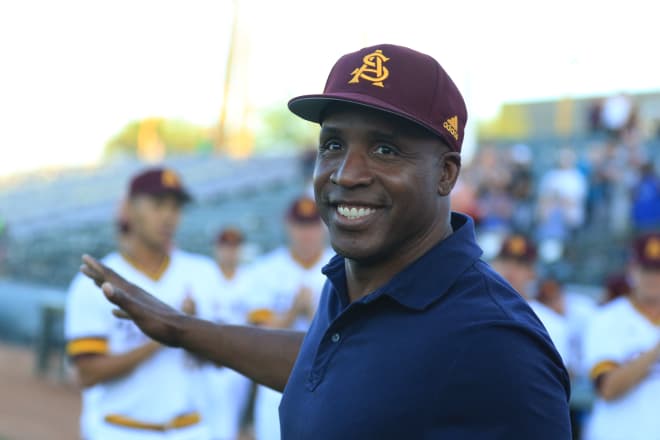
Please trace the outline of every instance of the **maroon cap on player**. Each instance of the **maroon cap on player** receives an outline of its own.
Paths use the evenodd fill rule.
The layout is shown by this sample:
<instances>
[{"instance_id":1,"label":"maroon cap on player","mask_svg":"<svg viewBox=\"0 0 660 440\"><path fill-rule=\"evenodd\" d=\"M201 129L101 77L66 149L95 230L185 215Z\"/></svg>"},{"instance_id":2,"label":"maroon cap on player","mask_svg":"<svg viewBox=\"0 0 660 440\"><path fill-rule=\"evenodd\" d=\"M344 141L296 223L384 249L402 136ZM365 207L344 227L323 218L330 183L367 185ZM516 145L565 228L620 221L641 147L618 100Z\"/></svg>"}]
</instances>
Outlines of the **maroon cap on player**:
<instances>
[{"instance_id":1,"label":"maroon cap on player","mask_svg":"<svg viewBox=\"0 0 660 440\"><path fill-rule=\"evenodd\" d=\"M631 282L626 273L616 273L608 275L605 281L605 291L601 303L604 304L609 302L619 297L629 295L632 290Z\"/></svg>"},{"instance_id":2,"label":"maroon cap on player","mask_svg":"<svg viewBox=\"0 0 660 440\"><path fill-rule=\"evenodd\" d=\"M519 262L533 264L537 258L537 249L535 244L528 238L522 235L517 235L517 234L508 237L503 241L497 258L515 260Z\"/></svg>"},{"instance_id":3,"label":"maroon cap on player","mask_svg":"<svg viewBox=\"0 0 660 440\"><path fill-rule=\"evenodd\" d=\"M346 102L356 104L394 114L420 125L443 139L445 143L455 151L460 152L467 118L467 110L463 99L458 89L450 77L435 59L429 56L405 47L387 44L382 44L365 48L341 57L332 68L322 94L300 96L292 99L288 104L290 110L301 118L314 122L321 123L324 115L324 109L332 102Z\"/></svg>"},{"instance_id":4,"label":"maroon cap on player","mask_svg":"<svg viewBox=\"0 0 660 440\"><path fill-rule=\"evenodd\" d=\"M660 232L653 232L642 235L635 240L633 246L634 260L642 267L647 269L660 270Z\"/></svg>"},{"instance_id":5,"label":"maroon cap on player","mask_svg":"<svg viewBox=\"0 0 660 440\"><path fill-rule=\"evenodd\" d=\"M314 200L307 196L301 196L291 203L287 211L286 218L289 222L301 224L315 224L320 222L321 220L320 214Z\"/></svg>"},{"instance_id":6,"label":"maroon cap on player","mask_svg":"<svg viewBox=\"0 0 660 440\"><path fill-rule=\"evenodd\" d=\"M129 198L141 194L154 195L173 194L183 202L187 202L191 200L191 196L183 186L181 180L176 172L170 169L164 168L153 168L142 172L134 177L131 181L129 187Z\"/></svg>"},{"instance_id":7,"label":"maroon cap on player","mask_svg":"<svg viewBox=\"0 0 660 440\"><path fill-rule=\"evenodd\" d=\"M241 245L244 241L244 237L241 231L236 228L230 227L226 228L219 233L216 241L217 245L236 246Z\"/></svg>"}]
</instances>

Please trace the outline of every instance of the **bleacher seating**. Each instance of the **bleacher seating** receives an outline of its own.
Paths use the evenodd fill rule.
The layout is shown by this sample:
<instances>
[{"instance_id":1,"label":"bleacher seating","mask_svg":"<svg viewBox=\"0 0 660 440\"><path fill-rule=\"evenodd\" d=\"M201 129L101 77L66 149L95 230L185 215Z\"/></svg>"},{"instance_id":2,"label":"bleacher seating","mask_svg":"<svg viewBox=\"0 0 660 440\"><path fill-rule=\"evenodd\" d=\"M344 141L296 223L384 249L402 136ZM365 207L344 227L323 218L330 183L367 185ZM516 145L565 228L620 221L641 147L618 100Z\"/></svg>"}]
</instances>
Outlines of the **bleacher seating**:
<instances>
[{"instance_id":1,"label":"bleacher seating","mask_svg":"<svg viewBox=\"0 0 660 440\"><path fill-rule=\"evenodd\" d=\"M0 193L0 205L15 207L6 216L11 225L12 236L7 254L10 277L65 287L77 271L82 253L102 256L114 249L115 233L113 224L118 204L130 176L145 165L135 162L128 162L100 168L95 172L85 170L66 174L56 179L37 179ZM250 241L260 250L268 250L283 242L284 238L281 221L285 207L302 189L302 181L296 156L260 157L242 161L211 157L173 158L165 164L178 170L195 197L195 201L187 207L177 237L177 243L184 249L209 255L212 250L212 242L219 228L229 224L237 225L243 228ZM31 202L38 199L38 210Z\"/></svg>"}]
</instances>

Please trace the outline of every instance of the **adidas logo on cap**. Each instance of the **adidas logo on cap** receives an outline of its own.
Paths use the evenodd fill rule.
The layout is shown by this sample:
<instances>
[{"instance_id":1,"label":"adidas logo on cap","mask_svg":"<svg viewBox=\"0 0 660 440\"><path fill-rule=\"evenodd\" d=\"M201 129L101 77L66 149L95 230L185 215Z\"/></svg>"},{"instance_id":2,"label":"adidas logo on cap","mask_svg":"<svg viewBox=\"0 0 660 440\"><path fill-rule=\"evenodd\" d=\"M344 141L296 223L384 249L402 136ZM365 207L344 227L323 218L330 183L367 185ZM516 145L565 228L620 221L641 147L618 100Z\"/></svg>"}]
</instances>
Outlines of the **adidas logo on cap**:
<instances>
[{"instance_id":1,"label":"adidas logo on cap","mask_svg":"<svg viewBox=\"0 0 660 440\"><path fill-rule=\"evenodd\" d=\"M453 116L445 121L443 124L443 127L448 130L451 135L457 140L458 140L458 118L457 116Z\"/></svg>"}]
</instances>

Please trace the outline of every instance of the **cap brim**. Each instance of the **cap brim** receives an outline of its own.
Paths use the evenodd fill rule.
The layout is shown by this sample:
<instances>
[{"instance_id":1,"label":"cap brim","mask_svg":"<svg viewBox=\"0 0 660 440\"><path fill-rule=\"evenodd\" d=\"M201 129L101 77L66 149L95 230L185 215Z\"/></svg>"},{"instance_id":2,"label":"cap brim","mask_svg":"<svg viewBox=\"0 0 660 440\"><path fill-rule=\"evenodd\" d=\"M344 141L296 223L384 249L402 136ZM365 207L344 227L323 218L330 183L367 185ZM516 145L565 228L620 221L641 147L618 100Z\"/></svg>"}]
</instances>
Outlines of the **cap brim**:
<instances>
[{"instance_id":1,"label":"cap brim","mask_svg":"<svg viewBox=\"0 0 660 440\"><path fill-rule=\"evenodd\" d=\"M446 138L445 134L438 131L428 124L418 118L374 97L356 93L326 93L328 94L305 95L293 98L288 103L288 107L291 112L306 120L317 123L321 123L324 116L324 111L329 104L337 102L349 103L385 112L402 118L421 126L442 139L451 148L452 143Z\"/></svg>"},{"instance_id":2,"label":"cap brim","mask_svg":"<svg viewBox=\"0 0 660 440\"><path fill-rule=\"evenodd\" d=\"M137 193L139 193L154 196L172 195L178 199L183 205L192 201L193 201L193 197L186 191L181 189L161 189L163 190L151 191L141 191Z\"/></svg>"},{"instance_id":3,"label":"cap brim","mask_svg":"<svg viewBox=\"0 0 660 440\"><path fill-rule=\"evenodd\" d=\"M640 261L638 260L637 264L643 269L649 271L660 271L660 263L658 262Z\"/></svg>"},{"instance_id":4,"label":"cap brim","mask_svg":"<svg viewBox=\"0 0 660 440\"><path fill-rule=\"evenodd\" d=\"M188 203L193 201L193 197L187 192L183 190L179 191L171 191L171 193L178 197L180 201L184 204Z\"/></svg>"}]
</instances>

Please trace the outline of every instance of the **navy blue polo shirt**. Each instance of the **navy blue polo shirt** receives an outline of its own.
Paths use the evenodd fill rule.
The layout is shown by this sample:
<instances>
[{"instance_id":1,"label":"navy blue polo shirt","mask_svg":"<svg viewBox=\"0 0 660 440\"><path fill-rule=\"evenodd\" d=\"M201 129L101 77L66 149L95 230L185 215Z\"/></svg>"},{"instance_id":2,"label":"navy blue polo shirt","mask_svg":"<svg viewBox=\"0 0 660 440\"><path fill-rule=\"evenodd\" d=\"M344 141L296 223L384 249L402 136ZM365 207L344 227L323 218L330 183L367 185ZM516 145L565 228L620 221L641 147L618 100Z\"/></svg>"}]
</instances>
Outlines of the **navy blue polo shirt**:
<instances>
[{"instance_id":1,"label":"navy blue polo shirt","mask_svg":"<svg viewBox=\"0 0 660 440\"><path fill-rule=\"evenodd\" d=\"M523 299L480 258L481 250L476 243L471 218L458 214L452 214L454 232L376 291L353 303L348 300L344 259L336 255L323 270L328 277L316 316L306 336L286 387L280 407L282 440L415 439L562 440L571 438L569 416L569 379L560 357L541 323Z\"/></svg>"}]
</instances>

